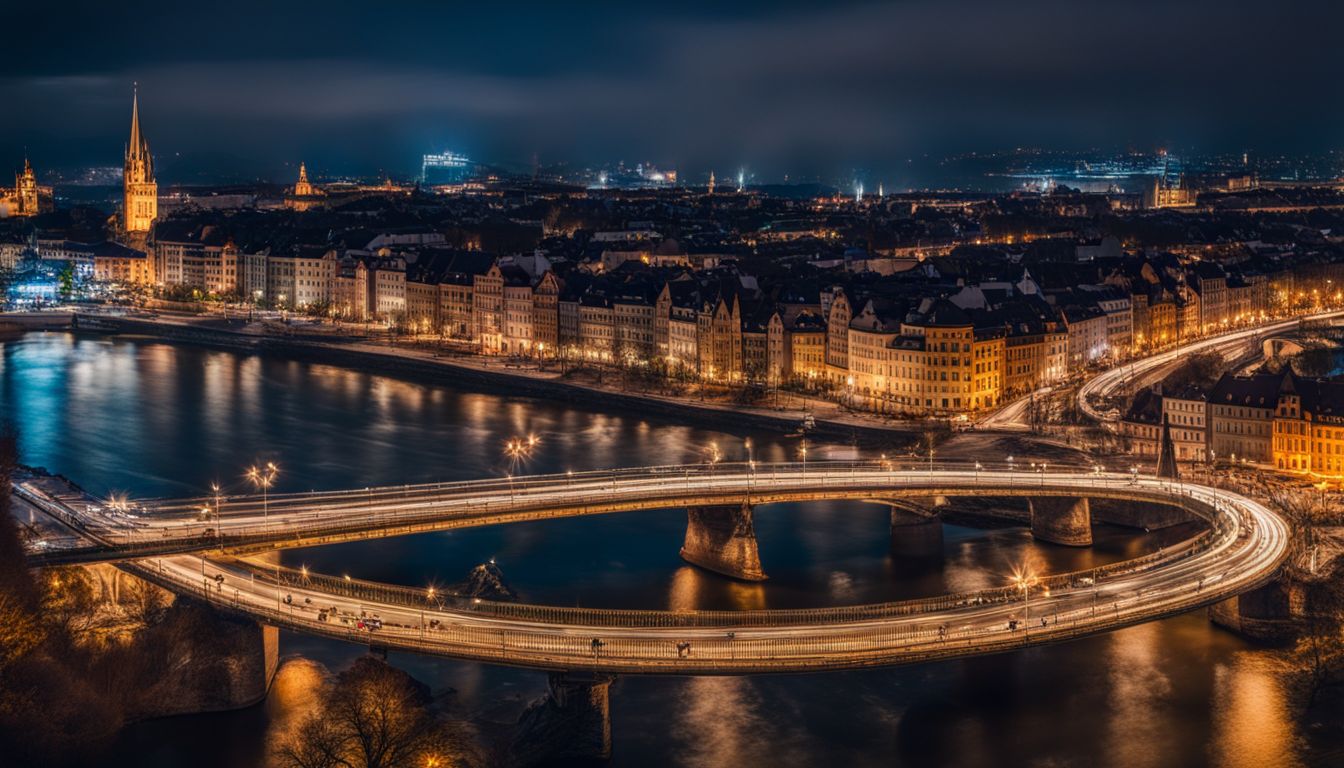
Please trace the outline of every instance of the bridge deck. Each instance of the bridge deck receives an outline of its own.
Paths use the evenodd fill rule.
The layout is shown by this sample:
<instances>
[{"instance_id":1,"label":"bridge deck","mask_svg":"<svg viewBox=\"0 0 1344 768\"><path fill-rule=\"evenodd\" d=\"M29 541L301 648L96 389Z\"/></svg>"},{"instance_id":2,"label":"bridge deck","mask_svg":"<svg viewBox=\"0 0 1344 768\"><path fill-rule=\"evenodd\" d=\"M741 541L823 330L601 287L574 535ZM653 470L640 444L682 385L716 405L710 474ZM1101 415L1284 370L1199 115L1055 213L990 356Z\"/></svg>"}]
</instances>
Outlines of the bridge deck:
<instances>
[{"instance_id":1,"label":"bridge deck","mask_svg":"<svg viewBox=\"0 0 1344 768\"><path fill-rule=\"evenodd\" d=\"M105 558L145 554L150 546L200 549L202 555L156 555L123 563L121 567L176 591L198 595L226 609L299 631L391 648L536 668L660 674L734 674L874 666L1004 651L1028 644L1055 642L1187 611L1250 590L1271 578L1289 548L1284 521L1261 504L1223 490L1106 473L901 469L857 463L737 467L683 467L327 493L270 497L233 499L214 520L191 519L194 500L160 502L125 530L101 513L26 491L35 503L95 536ZM236 560L210 560L205 553L299 545L540 518L719 502L868 497L929 495L1098 496L1176 504L1211 522L1209 532L1177 547L1108 569L1051 577L1025 589L1009 588L916 601L804 611L701 612L615 611L439 602L427 594L419 607L413 590L361 583L343 587L332 577L310 574L306 580L281 572L279 582ZM383 627L369 632L355 626L360 618L377 615Z\"/></svg>"}]
</instances>

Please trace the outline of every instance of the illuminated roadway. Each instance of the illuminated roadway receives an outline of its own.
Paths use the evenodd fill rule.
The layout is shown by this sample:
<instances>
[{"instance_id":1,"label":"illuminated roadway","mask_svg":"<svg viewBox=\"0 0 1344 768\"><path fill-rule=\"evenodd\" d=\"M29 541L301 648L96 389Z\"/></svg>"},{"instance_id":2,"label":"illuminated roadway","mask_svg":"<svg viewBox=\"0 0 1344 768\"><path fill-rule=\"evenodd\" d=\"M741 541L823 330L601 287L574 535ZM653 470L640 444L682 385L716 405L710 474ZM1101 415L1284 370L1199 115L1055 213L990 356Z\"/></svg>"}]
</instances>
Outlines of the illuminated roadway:
<instances>
[{"instance_id":1,"label":"illuminated roadway","mask_svg":"<svg viewBox=\"0 0 1344 768\"><path fill-rule=\"evenodd\" d=\"M129 519L91 501L56 500L21 486L18 494L98 541L97 550L78 550L77 560L116 559L121 567L179 593L202 596L227 610L288 629L388 648L542 669L655 674L734 674L865 667L992 653L1083 636L1181 613L1248 591L1271 580L1288 551L1288 528L1280 517L1261 504L1225 490L1146 477L1086 471L1053 471L887 468L874 463L812 463L808 465L698 465L318 493L225 498L219 517L200 514L211 499L158 502ZM732 612L586 609L463 600L416 589L278 569L230 553L524 520L714 503L767 502L802 499L923 497L932 495L1105 497L1177 504L1210 523L1207 533L1139 559L1084 572L1042 576L1033 582L923 600L831 608ZM58 562L58 553L38 551L33 561ZM377 616L380 628L359 629L359 620Z\"/></svg>"},{"instance_id":2,"label":"illuminated roadway","mask_svg":"<svg viewBox=\"0 0 1344 768\"><path fill-rule=\"evenodd\" d=\"M1302 322L1329 319L1344 316L1344 310L1334 310L1317 314L1278 321L1214 336L1180 345L1176 348L1111 368L1091 378L1078 389L1077 398L1079 408L1087 417L1111 427L1118 419L1118 415L1105 413L1094 403L1108 398L1128 380L1141 380L1161 366L1171 364L1188 355L1208 351L1226 352L1250 340L1294 329Z\"/></svg>"}]
</instances>

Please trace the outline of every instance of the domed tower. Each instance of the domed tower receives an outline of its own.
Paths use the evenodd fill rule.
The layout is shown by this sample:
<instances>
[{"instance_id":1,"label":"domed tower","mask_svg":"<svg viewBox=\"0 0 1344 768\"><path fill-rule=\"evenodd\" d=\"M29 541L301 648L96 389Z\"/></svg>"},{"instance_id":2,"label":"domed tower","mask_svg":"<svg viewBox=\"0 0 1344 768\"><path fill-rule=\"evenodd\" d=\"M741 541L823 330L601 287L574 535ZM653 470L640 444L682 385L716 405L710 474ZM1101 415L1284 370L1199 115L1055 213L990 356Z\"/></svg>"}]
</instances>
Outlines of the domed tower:
<instances>
[{"instance_id":1,"label":"domed tower","mask_svg":"<svg viewBox=\"0 0 1344 768\"><path fill-rule=\"evenodd\" d=\"M33 216L39 212L39 190L34 172L27 157L25 157L24 170L22 174L16 174L15 193L16 206L14 215L23 216Z\"/></svg>"},{"instance_id":2,"label":"domed tower","mask_svg":"<svg viewBox=\"0 0 1344 768\"><path fill-rule=\"evenodd\" d=\"M301 162L299 172L299 177L292 194L297 197L301 197L312 196L314 193L314 189L309 181L306 171L306 165Z\"/></svg>"},{"instance_id":3,"label":"domed tower","mask_svg":"<svg viewBox=\"0 0 1344 768\"><path fill-rule=\"evenodd\" d=\"M154 179L153 160L146 141L141 133L138 115L138 89L133 94L133 107L130 137L125 154L123 225L128 234L148 233L157 216L157 185Z\"/></svg>"}]
</instances>

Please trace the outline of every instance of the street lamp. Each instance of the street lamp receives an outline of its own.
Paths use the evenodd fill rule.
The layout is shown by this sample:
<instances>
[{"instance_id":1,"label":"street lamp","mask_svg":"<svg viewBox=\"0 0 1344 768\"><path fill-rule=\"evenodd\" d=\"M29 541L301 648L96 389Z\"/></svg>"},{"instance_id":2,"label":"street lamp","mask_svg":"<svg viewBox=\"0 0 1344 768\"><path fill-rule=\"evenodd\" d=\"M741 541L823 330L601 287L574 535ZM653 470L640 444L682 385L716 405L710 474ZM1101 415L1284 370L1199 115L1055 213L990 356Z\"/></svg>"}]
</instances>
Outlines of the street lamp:
<instances>
[{"instance_id":1,"label":"street lamp","mask_svg":"<svg viewBox=\"0 0 1344 768\"><path fill-rule=\"evenodd\" d=\"M214 497L216 524L216 534L217 540L222 539L221 520L220 513L221 495L221 488L218 482L211 482L211 489Z\"/></svg>"},{"instance_id":2,"label":"street lamp","mask_svg":"<svg viewBox=\"0 0 1344 768\"><path fill-rule=\"evenodd\" d=\"M268 462L260 467L255 465L249 468L246 476L255 486L261 489L263 496L263 511L264 525L268 525L268 490L274 482L279 472L278 467L272 462Z\"/></svg>"},{"instance_id":3,"label":"street lamp","mask_svg":"<svg viewBox=\"0 0 1344 768\"><path fill-rule=\"evenodd\" d=\"M1024 637L1029 634L1030 625L1029 618L1029 602L1030 588L1035 585L1038 581L1037 577L1029 570L1015 570L1012 581L1015 586L1022 590L1024 601L1024 617L1023 621L1024 633Z\"/></svg>"}]
</instances>

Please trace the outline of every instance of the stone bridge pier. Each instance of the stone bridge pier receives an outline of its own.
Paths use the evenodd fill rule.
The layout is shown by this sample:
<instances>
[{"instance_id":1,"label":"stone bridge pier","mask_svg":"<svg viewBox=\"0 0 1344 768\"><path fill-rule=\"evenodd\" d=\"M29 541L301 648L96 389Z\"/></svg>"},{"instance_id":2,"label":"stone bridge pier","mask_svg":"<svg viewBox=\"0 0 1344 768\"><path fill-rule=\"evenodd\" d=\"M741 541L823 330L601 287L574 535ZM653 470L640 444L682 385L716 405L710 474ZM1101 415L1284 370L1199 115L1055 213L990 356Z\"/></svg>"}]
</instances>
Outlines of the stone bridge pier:
<instances>
[{"instance_id":1,"label":"stone bridge pier","mask_svg":"<svg viewBox=\"0 0 1344 768\"><path fill-rule=\"evenodd\" d=\"M1030 525L1033 536L1040 541L1071 546L1090 546L1092 541L1090 504L1087 498L1043 496L1029 498Z\"/></svg>"},{"instance_id":2,"label":"stone bridge pier","mask_svg":"<svg viewBox=\"0 0 1344 768\"><path fill-rule=\"evenodd\" d=\"M1305 608L1305 599L1300 588L1289 587L1282 579L1276 579L1270 583L1251 591L1210 606L1208 610L1208 618L1215 624L1250 638L1265 641L1282 640L1292 636L1296 628L1298 618Z\"/></svg>"},{"instance_id":3,"label":"stone bridge pier","mask_svg":"<svg viewBox=\"0 0 1344 768\"><path fill-rule=\"evenodd\" d=\"M752 507L746 502L739 505L720 505L687 507L688 523L684 544L680 553L682 558L692 564L734 578L746 581L764 581L767 577L762 568L754 528Z\"/></svg>"},{"instance_id":4,"label":"stone bridge pier","mask_svg":"<svg viewBox=\"0 0 1344 768\"><path fill-rule=\"evenodd\" d=\"M531 705L520 717L517 728L509 744L509 764L521 768L546 765L596 765L609 760L611 753L611 733L609 688L615 677L609 675L554 672L549 675L546 695Z\"/></svg>"}]
</instances>

